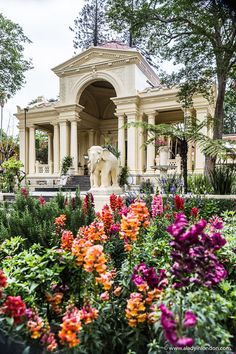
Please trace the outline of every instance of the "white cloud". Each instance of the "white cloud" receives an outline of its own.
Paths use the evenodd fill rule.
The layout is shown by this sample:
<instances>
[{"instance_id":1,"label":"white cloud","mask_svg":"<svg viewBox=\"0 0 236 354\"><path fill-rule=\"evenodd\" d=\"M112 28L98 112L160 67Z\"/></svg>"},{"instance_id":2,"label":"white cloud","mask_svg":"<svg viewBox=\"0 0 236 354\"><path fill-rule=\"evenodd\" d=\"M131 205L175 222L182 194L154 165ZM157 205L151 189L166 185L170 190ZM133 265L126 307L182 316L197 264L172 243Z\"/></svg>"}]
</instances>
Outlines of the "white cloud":
<instances>
[{"instance_id":1,"label":"white cloud","mask_svg":"<svg viewBox=\"0 0 236 354\"><path fill-rule=\"evenodd\" d=\"M34 69L30 70L26 75L26 85L4 106L4 129L7 129L9 120L16 111L16 105L23 107L38 96L43 95L47 98L54 98L58 95L59 85L59 80L51 70L55 66L68 59L73 55L73 32L69 31L69 26L73 26L73 21L82 7L84 0L0 0L0 6L2 14L13 21L17 23L22 27L25 34L34 42L26 46L25 53L25 58L32 58ZM14 121L14 131L16 131L16 118ZM13 126L13 119L9 125Z\"/></svg>"}]
</instances>

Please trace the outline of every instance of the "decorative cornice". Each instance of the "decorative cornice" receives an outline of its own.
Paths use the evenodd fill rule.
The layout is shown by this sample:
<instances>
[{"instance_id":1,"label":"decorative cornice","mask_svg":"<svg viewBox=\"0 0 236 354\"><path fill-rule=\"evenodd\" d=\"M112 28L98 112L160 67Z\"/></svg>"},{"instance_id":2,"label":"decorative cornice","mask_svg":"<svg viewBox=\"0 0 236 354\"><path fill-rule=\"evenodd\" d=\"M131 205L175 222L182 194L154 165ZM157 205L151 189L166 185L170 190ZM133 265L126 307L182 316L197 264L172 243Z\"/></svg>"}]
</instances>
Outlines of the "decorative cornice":
<instances>
[{"instance_id":1,"label":"decorative cornice","mask_svg":"<svg viewBox=\"0 0 236 354\"><path fill-rule=\"evenodd\" d=\"M68 105L59 105L55 107L55 110L59 113L66 113L71 112L69 113L73 112L72 113L74 112L79 113L84 109L84 107L78 104L70 104Z\"/></svg>"},{"instance_id":2,"label":"decorative cornice","mask_svg":"<svg viewBox=\"0 0 236 354\"><path fill-rule=\"evenodd\" d=\"M160 85L160 82L158 76L138 50L134 49L113 49L101 47L92 47L87 50L83 52L61 64L57 66L52 69L53 72L60 77L74 75L85 72L101 70L103 68L117 67L132 64L136 64L140 69L155 86ZM86 64L90 59L97 57L99 61ZM105 58L105 60L101 60L98 58Z\"/></svg>"}]
</instances>

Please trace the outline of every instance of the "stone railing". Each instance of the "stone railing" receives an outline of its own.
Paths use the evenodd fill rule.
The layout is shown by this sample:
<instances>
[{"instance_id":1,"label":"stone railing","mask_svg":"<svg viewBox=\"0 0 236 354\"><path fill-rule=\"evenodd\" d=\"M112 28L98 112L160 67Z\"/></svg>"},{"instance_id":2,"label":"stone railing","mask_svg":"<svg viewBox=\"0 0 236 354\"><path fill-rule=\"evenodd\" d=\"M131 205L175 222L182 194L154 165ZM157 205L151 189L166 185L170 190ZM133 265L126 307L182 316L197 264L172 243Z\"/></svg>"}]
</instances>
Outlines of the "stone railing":
<instances>
[{"instance_id":1,"label":"stone railing","mask_svg":"<svg viewBox=\"0 0 236 354\"><path fill-rule=\"evenodd\" d=\"M36 170L36 174L44 174L48 175L53 173L53 163L51 162L48 164L40 164L37 160L35 166Z\"/></svg>"}]
</instances>

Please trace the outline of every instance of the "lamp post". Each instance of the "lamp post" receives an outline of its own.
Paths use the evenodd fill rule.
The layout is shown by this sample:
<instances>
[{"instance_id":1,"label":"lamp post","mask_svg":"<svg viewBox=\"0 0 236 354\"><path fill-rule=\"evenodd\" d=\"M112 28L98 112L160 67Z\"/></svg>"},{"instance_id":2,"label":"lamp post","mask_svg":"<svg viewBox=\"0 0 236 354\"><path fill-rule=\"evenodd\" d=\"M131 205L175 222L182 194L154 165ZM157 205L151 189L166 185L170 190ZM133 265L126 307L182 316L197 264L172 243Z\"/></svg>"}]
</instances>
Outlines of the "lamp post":
<instances>
[{"instance_id":1,"label":"lamp post","mask_svg":"<svg viewBox=\"0 0 236 354\"><path fill-rule=\"evenodd\" d=\"M24 132L25 148L25 185L27 185L27 176L26 178L27 172L27 164L26 160L28 159L26 159L27 155L27 145L26 141L27 143L26 138L27 134L26 129L27 129L26 127L27 113L29 109L28 108L27 106L25 109L24 107Z\"/></svg>"}]
</instances>

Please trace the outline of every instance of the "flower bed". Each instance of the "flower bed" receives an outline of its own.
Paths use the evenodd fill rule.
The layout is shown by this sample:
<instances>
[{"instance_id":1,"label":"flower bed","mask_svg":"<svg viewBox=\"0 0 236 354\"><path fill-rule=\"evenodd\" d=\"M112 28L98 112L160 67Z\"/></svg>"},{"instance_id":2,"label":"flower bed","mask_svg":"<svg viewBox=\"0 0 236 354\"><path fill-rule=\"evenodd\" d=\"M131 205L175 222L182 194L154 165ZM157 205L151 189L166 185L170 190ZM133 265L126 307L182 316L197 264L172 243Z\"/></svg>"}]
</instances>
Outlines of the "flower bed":
<instances>
[{"instance_id":1,"label":"flower bed","mask_svg":"<svg viewBox=\"0 0 236 354\"><path fill-rule=\"evenodd\" d=\"M83 202L78 198L64 201L62 197L51 203L46 203L41 199L33 202L24 189L17 202L23 209L27 205L32 205L37 219L41 213L45 216L53 207L53 219L51 225L47 219L49 231L48 238L36 237L33 243L32 233L29 242L23 232L17 236L5 239L0 248L1 269L0 276L0 304L1 338L6 341L20 342L26 353L48 352L63 353L137 353L166 353L171 346L177 348L176 352L186 347L224 347L224 353L231 353L235 350L236 316L235 302L236 298L236 239L235 235L236 217L234 210L225 212L220 216L212 215L207 220L202 218L206 210L190 204L179 195L164 201L160 195L146 201L139 198L135 200L125 200L114 195L110 195L110 205L106 205L100 213L94 213L92 196L88 195ZM17 346L20 354L24 350ZM9 210L8 220L12 217Z\"/></svg>"}]
</instances>

